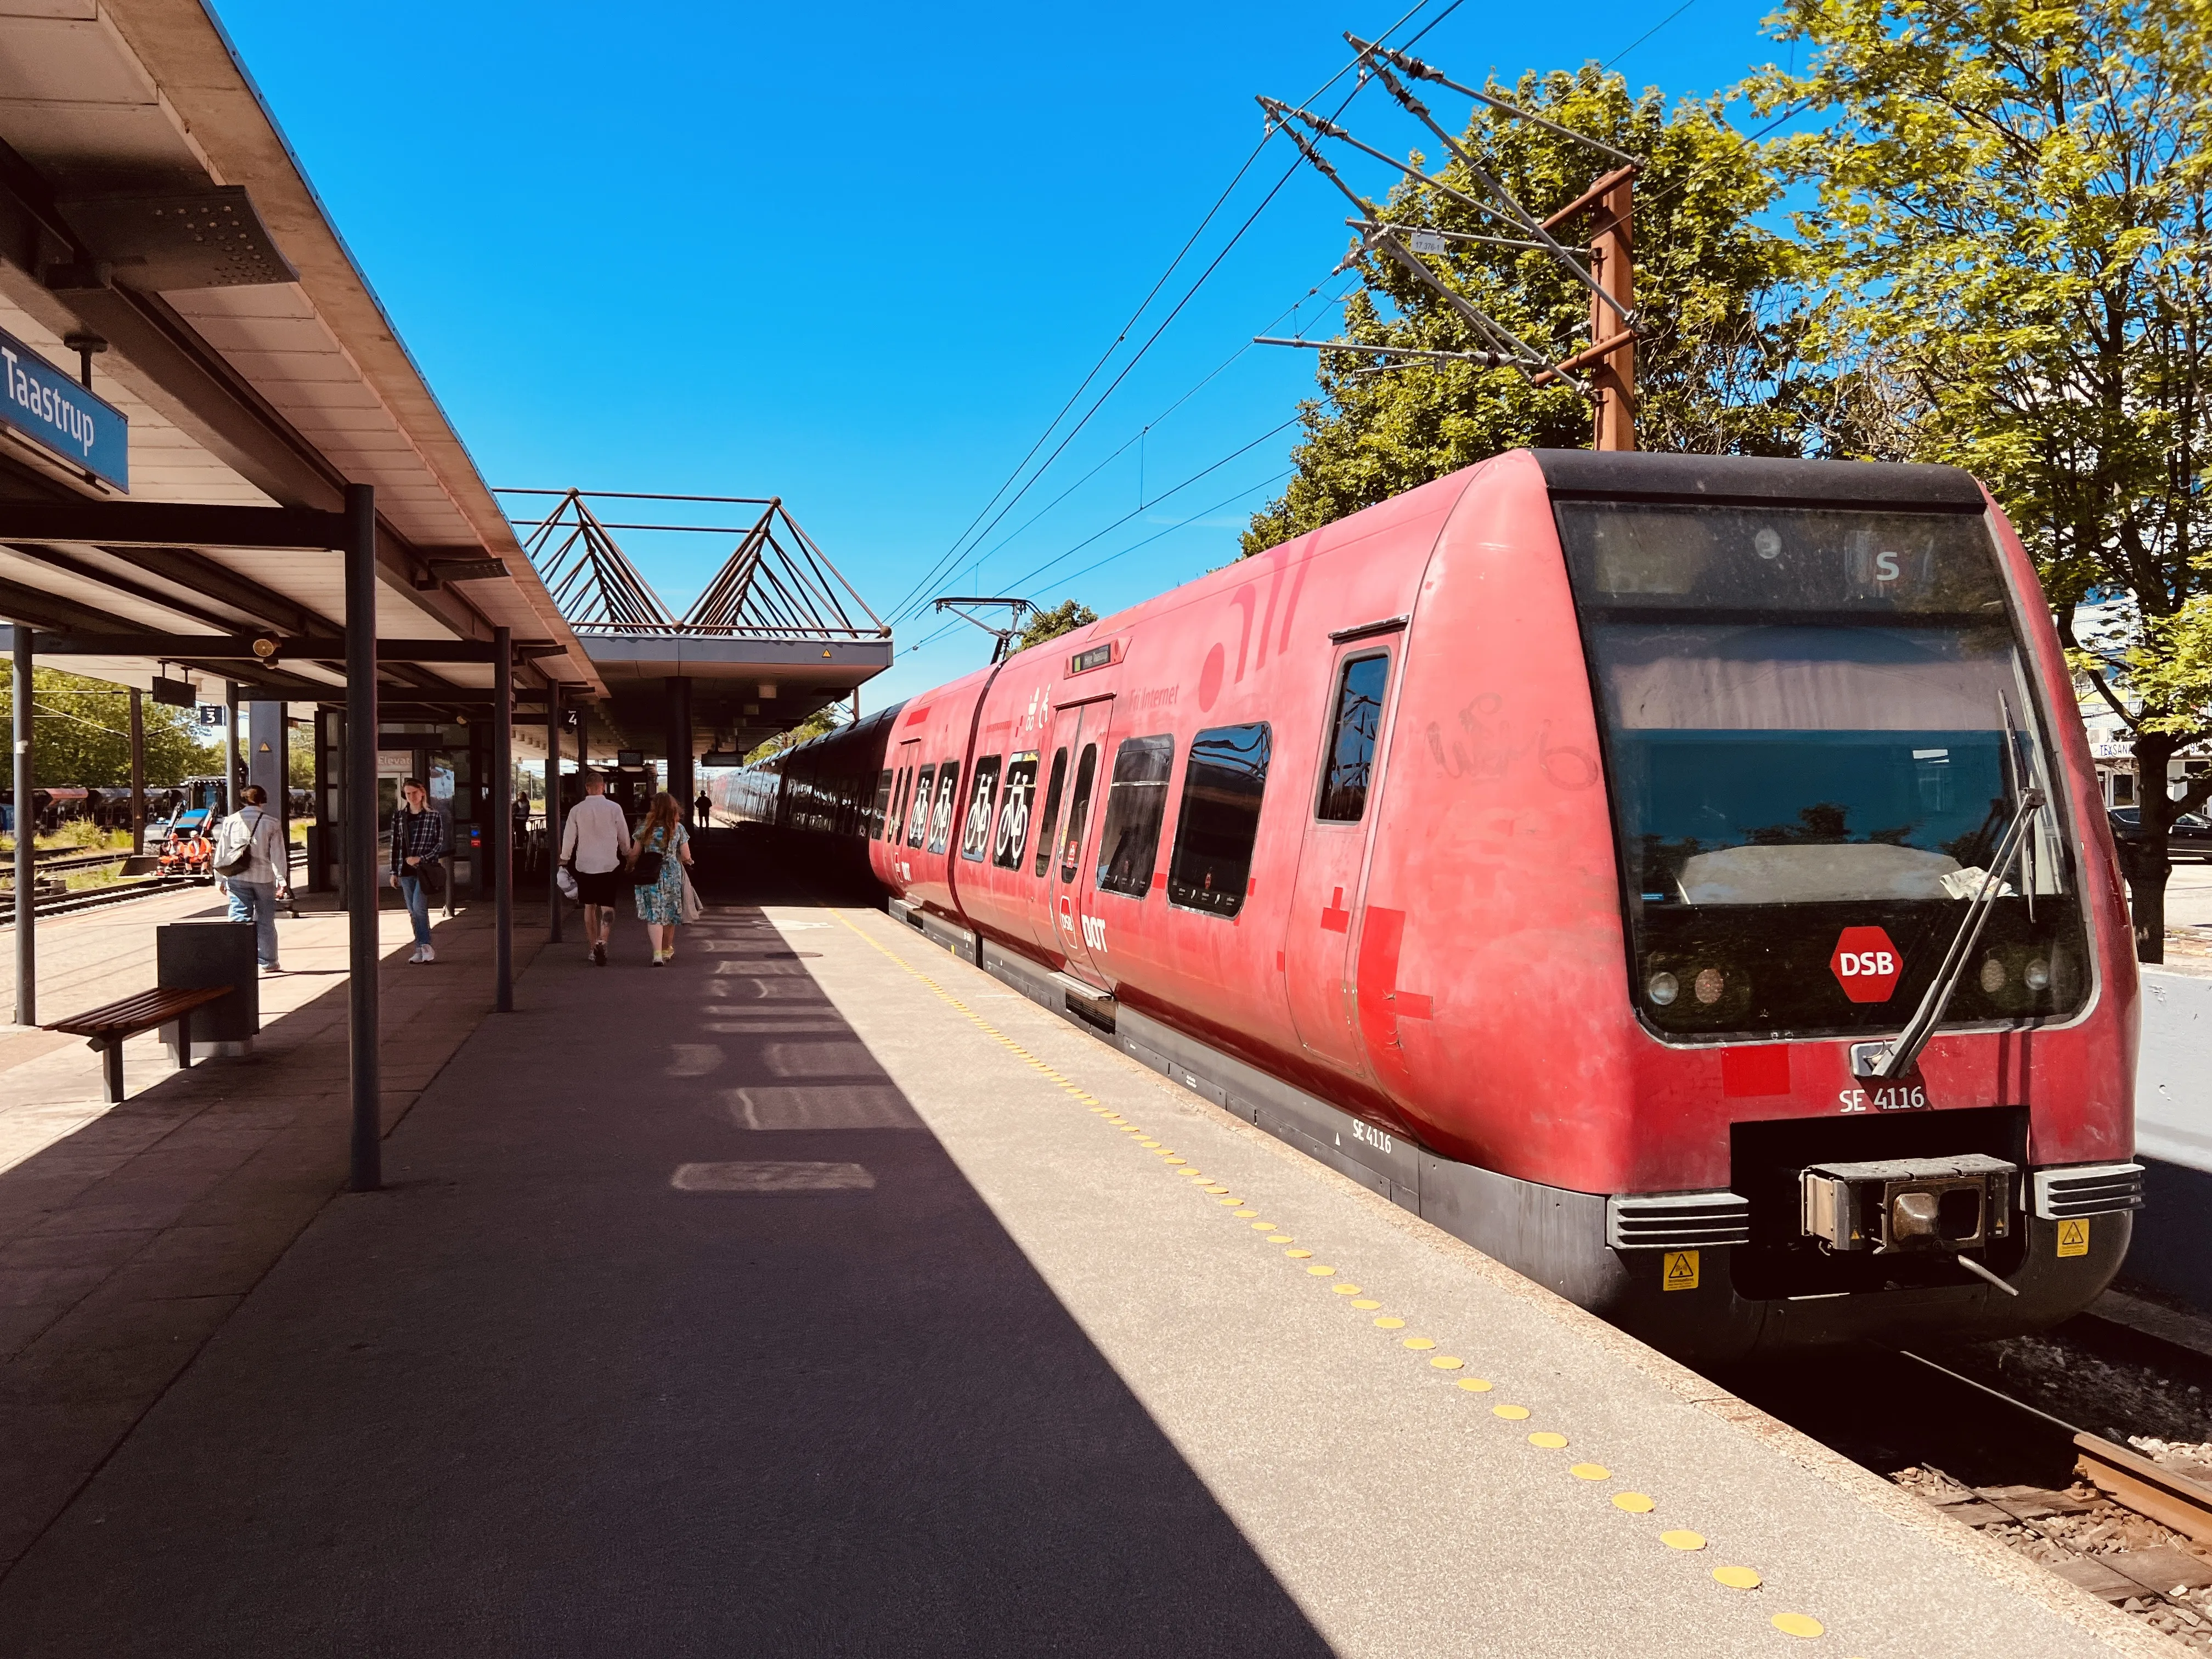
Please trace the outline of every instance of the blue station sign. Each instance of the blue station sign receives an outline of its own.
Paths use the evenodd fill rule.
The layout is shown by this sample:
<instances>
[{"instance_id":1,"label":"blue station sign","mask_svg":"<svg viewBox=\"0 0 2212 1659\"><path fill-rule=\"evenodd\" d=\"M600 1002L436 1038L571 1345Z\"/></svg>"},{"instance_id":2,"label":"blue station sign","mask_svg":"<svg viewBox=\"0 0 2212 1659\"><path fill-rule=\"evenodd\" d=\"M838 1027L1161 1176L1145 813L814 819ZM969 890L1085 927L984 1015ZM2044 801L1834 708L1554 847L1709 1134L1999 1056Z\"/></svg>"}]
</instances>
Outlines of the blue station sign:
<instances>
[{"instance_id":1,"label":"blue station sign","mask_svg":"<svg viewBox=\"0 0 2212 1659\"><path fill-rule=\"evenodd\" d=\"M128 493L128 418L5 331L0 331L0 423L70 465L88 471Z\"/></svg>"}]
</instances>

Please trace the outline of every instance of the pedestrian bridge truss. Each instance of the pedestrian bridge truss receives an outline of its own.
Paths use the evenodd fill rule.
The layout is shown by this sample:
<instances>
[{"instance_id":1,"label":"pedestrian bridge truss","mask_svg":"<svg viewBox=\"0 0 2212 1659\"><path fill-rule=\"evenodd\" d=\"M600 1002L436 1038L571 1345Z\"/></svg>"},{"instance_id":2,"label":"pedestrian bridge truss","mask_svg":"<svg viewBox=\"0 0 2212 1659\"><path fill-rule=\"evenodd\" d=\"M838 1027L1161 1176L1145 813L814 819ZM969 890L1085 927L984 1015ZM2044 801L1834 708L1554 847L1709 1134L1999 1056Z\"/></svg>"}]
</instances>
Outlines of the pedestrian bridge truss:
<instances>
[{"instance_id":1,"label":"pedestrian bridge truss","mask_svg":"<svg viewBox=\"0 0 2212 1659\"><path fill-rule=\"evenodd\" d=\"M659 758L698 752L740 755L853 693L892 662L892 633L778 499L568 490L509 489L499 493L544 509L513 520L526 554L612 695L589 712L595 723L584 739L587 754L629 750ZM736 537L735 547L696 602L680 617L661 599L617 540L617 531Z\"/></svg>"}]
</instances>

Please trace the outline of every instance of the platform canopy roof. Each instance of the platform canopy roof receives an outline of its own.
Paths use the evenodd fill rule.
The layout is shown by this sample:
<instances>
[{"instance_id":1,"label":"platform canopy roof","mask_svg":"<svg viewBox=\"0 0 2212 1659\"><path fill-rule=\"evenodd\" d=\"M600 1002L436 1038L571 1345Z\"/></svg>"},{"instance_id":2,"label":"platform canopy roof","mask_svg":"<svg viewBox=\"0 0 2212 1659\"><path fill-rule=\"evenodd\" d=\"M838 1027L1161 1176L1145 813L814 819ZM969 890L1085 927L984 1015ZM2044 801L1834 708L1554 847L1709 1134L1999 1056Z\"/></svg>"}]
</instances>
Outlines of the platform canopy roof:
<instances>
[{"instance_id":1,"label":"platform canopy roof","mask_svg":"<svg viewBox=\"0 0 2212 1659\"><path fill-rule=\"evenodd\" d=\"M549 592L210 13L198 0L42 0L0 17L0 328L15 339L0 384L0 617L71 637L81 672L143 686L161 669L213 690L227 678L289 701L336 701L344 676L334 647L345 620L340 556L315 550L240 548L209 539L106 544L22 535L6 503L113 501L337 510L348 483L374 486L378 532L381 698L390 718L460 717L488 705L493 629L507 628L525 662L516 679L526 697L557 680L570 695L605 696L608 684ZM89 351L90 389L128 422L126 465L90 469L10 416L15 374L43 375L36 358L77 380ZM279 641L271 661L236 649L250 635Z\"/></svg>"},{"instance_id":2,"label":"platform canopy roof","mask_svg":"<svg viewBox=\"0 0 2212 1659\"><path fill-rule=\"evenodd\" d=\"M504 489L539 574L610 691L586 738L595 758L629 749L646 757L665 757L672 740L670 682L683 679L693 754L741 755L854 692L893 661L892 634L777 498L682 496L580 490ZM696 602L679 617L659 597L624 552L617 537L636 531L726 538L732 549Z\"/></svg>"}]
</instances>

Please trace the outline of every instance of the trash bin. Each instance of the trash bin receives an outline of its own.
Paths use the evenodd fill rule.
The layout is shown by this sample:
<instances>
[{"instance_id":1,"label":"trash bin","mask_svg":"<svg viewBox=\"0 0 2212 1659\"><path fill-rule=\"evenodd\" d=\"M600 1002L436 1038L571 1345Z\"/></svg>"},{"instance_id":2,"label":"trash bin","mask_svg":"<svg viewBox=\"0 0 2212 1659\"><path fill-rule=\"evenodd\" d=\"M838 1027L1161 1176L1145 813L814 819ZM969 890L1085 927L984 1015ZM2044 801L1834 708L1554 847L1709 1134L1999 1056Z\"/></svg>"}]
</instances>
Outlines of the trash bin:
<instances>
[{"instance_id":1,"label":"trash bin","mask_svg":"<svg viewBox=\"0 0 2212 1659\"><path fill-rule=\"evenodd\" d=\"M157 927L157 986L161 988L228 988L233 994L194 1010L190 1016L191 1046L196 1051L234 1057L248 1054L258 1028L258 975L254 927L252 923L222 921L172 923Z\"/></svg>"}]
</instances>

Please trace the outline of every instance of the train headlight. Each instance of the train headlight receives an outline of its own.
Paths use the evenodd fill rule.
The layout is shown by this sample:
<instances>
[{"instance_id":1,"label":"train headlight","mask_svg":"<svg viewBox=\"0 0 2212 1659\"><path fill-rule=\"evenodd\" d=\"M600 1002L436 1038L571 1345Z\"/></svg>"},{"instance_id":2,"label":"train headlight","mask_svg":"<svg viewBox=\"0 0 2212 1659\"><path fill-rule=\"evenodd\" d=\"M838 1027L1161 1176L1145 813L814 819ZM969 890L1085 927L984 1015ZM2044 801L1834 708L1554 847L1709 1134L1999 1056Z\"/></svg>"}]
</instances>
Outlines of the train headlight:
<instances>
[{"instance_id":1,"label":"train headlight","mask_svg":"<svg viewBox=\"0 0 2212 1659\"><path fill-rule=\"evenodd\" d=\"M2038 958L2030 961L2023 969L2022 979L2027 988L2039 993L2048 988L2051 977L2050 965L2045 959Z\"/></svg>"},{"instance_id":2,"label":"train headlight","mask_svg":"<svg viewBox=\"0 0 2212 1659\"><path fill-rule=\"evenodd\" d=\"M1693 996L1700 1005L1709 1006L1720 1000L1725 988L1725 978L1720 969L1708 967L1699 971L1692 983Z\"/></svg>"},{"instance_id":3,"label":"train headlight","mask_svg":"<svg viewBox=\"0 0 2212 1659\"><path fill-rule=\"evenodd\" d=\"M1984 960L1979 973L1979 982L1984 993L1996 994L2002 988L2007 981L2007 969L2000 957L1993 955Z\"/></svg>"},{"instance_id":4,"label":"train headlight","mask_svg":"<svg viewBox=\"0 0 2212 1659\"><path fill-rule=\"evenodd\" d=\"M1662 971L1652 975L1647 984L1647 996L1656 1006L1665 1007L1674 1003L1680 994L1680 982L1674 974Z\"/></svg>"}]
</instances>

